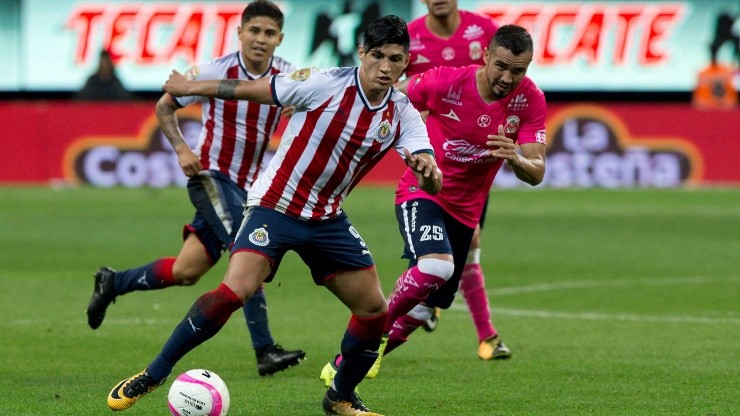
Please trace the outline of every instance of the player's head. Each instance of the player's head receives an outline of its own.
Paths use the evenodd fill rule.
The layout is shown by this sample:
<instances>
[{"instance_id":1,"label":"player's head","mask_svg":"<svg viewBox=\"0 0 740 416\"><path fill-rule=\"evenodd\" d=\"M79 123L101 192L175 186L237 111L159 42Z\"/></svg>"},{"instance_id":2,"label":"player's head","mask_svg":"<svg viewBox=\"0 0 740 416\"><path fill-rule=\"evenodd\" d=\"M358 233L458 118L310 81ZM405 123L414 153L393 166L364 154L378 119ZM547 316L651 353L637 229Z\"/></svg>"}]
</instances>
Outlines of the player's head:
<instances>
[{"instance_id":1,"label":"player's head","mask_svg":"<svg viewBox=\"0 0 740 416\"><path fill-rule=\"evenodd\" d=\"M410 39L406 22L399 16L389 15L380 18L370 23L364 33L363 44L358 48L361 65L360 70L360 76L364 87L373 90L377 89L385 91L396 82L408 64Z\"/></svg>"},{"instance_id":2,"label":"player's head","mask_svg":"<svg viewBox=\"0 0 740 416\"><path fill-rule=\"evenodd\" d=\"M239 38L242 48L242 55L248 65L253 71L255 67L266 71L266 66L272 57L276 48L282 42L283 36L282 29L284 22L284 16L281 10L273 3L267 0L256 0L249 3L242 13L241 24L238 29Z\"/></svg>"},{"instance_id":3,"label":"player's head","mask_svg":"<svg viewBox=\"0 0 740 416\"><path fill-rule=\"evenodd\" d=\"M523 27L515 25L504 25L498 29L484 55L486 81L493 97L497 99L503 98L519 85L525 76L533 57L533 42L531 36Z\"/></svg>"},{"instance_id":4,"label":"player's head","mask_svg":"<svg viewBox=\"0 0 740 416\"><path fill-rule=\"evenodd\" d=\"M428 10L428 14L434 17L439 19L443 19L448 17L458 12L457 0L422 0L422 2L426 4Z\"/></svg>"}]
</instances>

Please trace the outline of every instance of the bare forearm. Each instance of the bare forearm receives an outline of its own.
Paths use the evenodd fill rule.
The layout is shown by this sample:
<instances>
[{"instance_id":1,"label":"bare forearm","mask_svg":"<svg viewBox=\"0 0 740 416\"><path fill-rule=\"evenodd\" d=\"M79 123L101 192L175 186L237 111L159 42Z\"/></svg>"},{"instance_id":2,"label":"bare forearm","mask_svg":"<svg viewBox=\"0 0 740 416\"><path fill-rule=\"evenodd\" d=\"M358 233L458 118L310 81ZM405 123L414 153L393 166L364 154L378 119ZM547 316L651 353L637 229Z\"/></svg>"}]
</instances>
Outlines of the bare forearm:
<instances>
[{"instance_id":1,"label":"bare forearm","mask_svg":"<svg viewBox=\"0 0 740 416\"><path fill-rule=\"evenodd\" d=\"M265 81L261 80L257 81L252 81L229 79L220 80L198 81L193 83L193 95L209 96L225 100L245 100L257 102L263 104L274 104L270 93L269 84Z\"/></svg>"},{"instance_id":2,"label":"bare forearm","mask_svg":"<svg viewBox=\"0 0 740 416\"><path fill-rule=\"evenodd\" d=\"M178 146L187 145L180 130L175 112L176 107L174 105L171 98L165 96L157 103L156 110L156 114L160 128L174 150L177 150Z\"/></svg>"},{"instance_id":3,"label":"bare forearm","mask_svg":"<svg viewBox=\"0 0 740 416\"><path fill-rule=\"evenodd\" d=\"M534 158L528 158L520 155L515 161L508 161L509 166L511 167L517 177L524 182L534 186L542 182L544 177L545 167L544 159Z\"/></svg>"}]
</instances>

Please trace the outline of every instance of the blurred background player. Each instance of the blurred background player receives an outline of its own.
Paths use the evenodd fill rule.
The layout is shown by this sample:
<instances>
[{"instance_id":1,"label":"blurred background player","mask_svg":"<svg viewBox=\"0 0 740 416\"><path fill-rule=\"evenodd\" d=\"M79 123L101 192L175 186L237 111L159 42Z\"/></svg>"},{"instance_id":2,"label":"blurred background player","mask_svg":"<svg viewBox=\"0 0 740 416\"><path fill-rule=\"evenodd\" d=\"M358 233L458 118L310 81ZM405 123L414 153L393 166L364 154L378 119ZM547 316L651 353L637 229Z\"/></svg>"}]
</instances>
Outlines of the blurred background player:
<instances>
[{"instance_id":1,"label":"blurred background player","mask_svg":"<svg viewBox=\"0 0 740 416\"><path fill-rule=\"evenodd\" d=\"M140 267L118 271L103 266L95 275L95 288L87 309L88 323L94 330L102 324L108 306L118 296L134 291L160 289L176 285L187 286L195 284L220 258L224 250L230 249L242 219L248 192L260 171L264 154L281 113L281 107L250 102L189 96L176 98L165 93L156 104L156 112L161 129L177 154L180 167L188 178L188 193L196 211L193 221L184 227L184 240L179 256L161 258ZM295 67L273 53L282 40L283 14L276 5L266 0L257 0L248 4L244 10L238 32L242 50L189 69L187 75L194 79L261 79L282 72L292 72ZM305 352L298 350L287 351L274 342L268 325L267 308L264 289L261 285L243 308L256 356L259 376L269 375L297 364L305 357ZM175 113L176 109L202 101L202 128L195 154L189 147L180 131Z\"/></svg>"},{"instance_id":2,"label":"blurred background player","mask_svg":"<svg viewBox=\"0 0 740 416\"><path fill-rule=\"evenodd\" d=\"M404 241L404 257L409 259L409 269L399 277L389 298L388 319L386 324L387 342L381 345L378 359L366 376L371 379L377 375L382 357L407 341L409 335L430 318L436 305L445 309L451 305L457 292L472 238L493 181L505 161L519 179L531 185L537 185L543 180L545 169L545 130L546 104L544 94L526 74L533 55L532 38L524 28L514 25L504 25L498 30L484 56L485 66L473 65L457 68L441 66L406 79L399 86L417 109L428 112L426 126L444 178L444 187L438 194L429 194L415 185L412 172L405 171L396 190L396 214L400 233ZM328 385L345 359L341 354L322 368L320 378ZM457 91L457 100L449 100L447 92ZM450 138L465 137L464 141Z\"/></svg>"},{"instance_id":3,"label":"blurred background player","mask_svg":"<svg viewBox=\"0 0 740 416\"><path fill-rule=\"evenodd\" d=\"M201 295L175 329L157 357L142 371L116 384L108 396L108 406L114 410L124 410L134 405L138 399L161 385L181 358L220 331L234 311L240 307L264 281L272 281L286 251L295 250L310 269L315 283L324 286L351 311L352 315L341 343L341 351L345 359L324 396L322 406L326 414L363 416L378 416L367 409L354 390L378 357L378 350L387 320L387 305L371 252L342 209L342 202L368 171L393 149L404 157L416 180L416 186L433 196L442 189L442 176L436 165L426 129L419 115L407 98L393 87L408 63L409 38L406 23L399 16L380 17L368 26L358 49L360 66L320 70L309 68L252 81L230 79L219 81L193 81L174 71L163 88L173 95L199 95L252 100L260 103L296 106L296 112L291 118L275 155L251 188L247 202L248 210L236 238L223 283L216 289Z\"/></svg>"},{"instance_id":4,"label":"blurred background player","mask_svg":"<svg viewBox=\"0 0 740 416\"><path fill-rule=\"evenodd\" d=\"M82 89L77 92L74 97L80 100L100 101L107 100L128 100L134 97L123 85L117 75L114 63L108 51L104 50L100 52L98 67L96 71L88 77L85 84Z\"/></svg>"},{"instance_id":5,"label":"blurred background player","mask_svg":"<svg viewBox=\"0 0 740 416\"><path fill-rule=\"evenodd\" d=\"M410 63L406 70L407 78L438 66L458 67L472 65L483 65L484 50L489 44L499 26L489 17L468 11L458 9L457 0L421 0L427 5L428 13L410 22L409 31L411 39L410 56ZM460 291L463 295L478 335L478 355L480 359L486 360L508 358L512 355L511 351L501 340L492 322L484 275L480 265L480 233L485 221L488 198L486 199L479 225L475 231L460 282ZM435 307L433 316L424 322L424 328L430 332L436 329L441 313L440 307ZM453 100L459 96L459 92L450 90L447 97Z\"/></svg>"}]
</instances>

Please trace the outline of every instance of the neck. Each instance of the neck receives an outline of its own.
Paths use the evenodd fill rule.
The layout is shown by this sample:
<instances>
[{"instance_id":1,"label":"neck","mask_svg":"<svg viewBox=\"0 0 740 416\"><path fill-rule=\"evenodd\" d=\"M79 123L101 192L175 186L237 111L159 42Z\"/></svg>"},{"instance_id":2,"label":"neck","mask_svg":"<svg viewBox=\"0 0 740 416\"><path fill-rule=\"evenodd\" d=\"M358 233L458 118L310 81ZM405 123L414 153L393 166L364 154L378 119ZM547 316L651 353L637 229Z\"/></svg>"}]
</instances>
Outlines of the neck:
<instances>
[{"instance_id":1,"label":"neck","mask_svg":"<svg viewBox=\"0 0 740 416\"><path fill-rule=\"evenodd\" d=\"M371 106L376 106L380 104L387 93L388 89L378 88L374 88L371 82L365 79L364 73L360 69L359 77L360 85L359 85L368 101Z\"/></svg>"},{"instance_id":2,"label":"neck","mask_svg":"<svg viewBox=\"0 0 740 416\"><path fill-rule=\"evenodd\" d=\"M251 61L246 58L242 52L242 60L244 64L247 71L252 74L262 74L267 71L270 61L271 63L271 58L266 60L262 62L257 62Z\"/></svg>"},{"instance_id":3,"label":"neck","mask_svg":"<svg viewBox=\"0 0 740 416\"><path fill-rule=\"evenodd\" d=\"M446 16L442 17L436 17L430 14L426 15L425 21L426 27L434 34L441 37L448 37L455 33L460 25L461 20L459 12L456 10Z\"/></svg>"}]
</instances>

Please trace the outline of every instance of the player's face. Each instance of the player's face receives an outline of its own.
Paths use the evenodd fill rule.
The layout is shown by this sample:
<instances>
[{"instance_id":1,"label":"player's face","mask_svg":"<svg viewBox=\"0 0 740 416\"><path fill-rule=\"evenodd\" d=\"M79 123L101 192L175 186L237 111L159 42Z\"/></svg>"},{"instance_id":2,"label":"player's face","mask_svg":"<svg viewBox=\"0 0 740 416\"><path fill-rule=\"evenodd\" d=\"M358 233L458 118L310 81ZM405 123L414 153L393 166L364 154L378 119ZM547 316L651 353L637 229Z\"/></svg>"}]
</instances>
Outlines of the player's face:
<instances>
[{"instance_id":1,"label":"player's face","mask_svg":"<svg viewBox=\"0 0 740 416\"><path fill-rule=\"evenodd\" d=\"M457 0L421 0L426 4L429 14L437 18L444 18L449 16L457 11Z\"/></svg>"},{"instance_id":2,"label":"player's face","mask_svg":"<svg viewBox=\"0 0 740 416\"><path fill-rule=\"evenodd\" d=\"M275 21L268 17L258 16L252 18L238 28L238 33L242 48L242 55L248 66L250 71L262 72L267 70L266 66L273 55L277 46L279 46L283 38L283 34Z\"/></svg>"},{"instance_id":3,"label":"player's face","mask_svg":"<svg viewBox=\"0 0 740 416\"><path fill-rule=\"evenodd\" d=\"M403 46L396 44L386 44L367 51L361 46L359 50L359 58L361 62L360 71L360 77L363 87L368 95L372 91L384 94L398 79L408 64L409 58L408 52L404 50Z\"/></svg>"},{"instance_id":4,"label":"player's face","mask_svg":"<svg viewBox=\"0 0 740 416\"><path fill-rule=\"evenodd\" d=\"M493 98L498 99L503 98L519 85L525 76L529 65L532 60L532 51L524 52L517 56L513 54L510 50L498 45L494 50L487 50L484 56L486 82Z\"/></svg>"}]
</instances>

